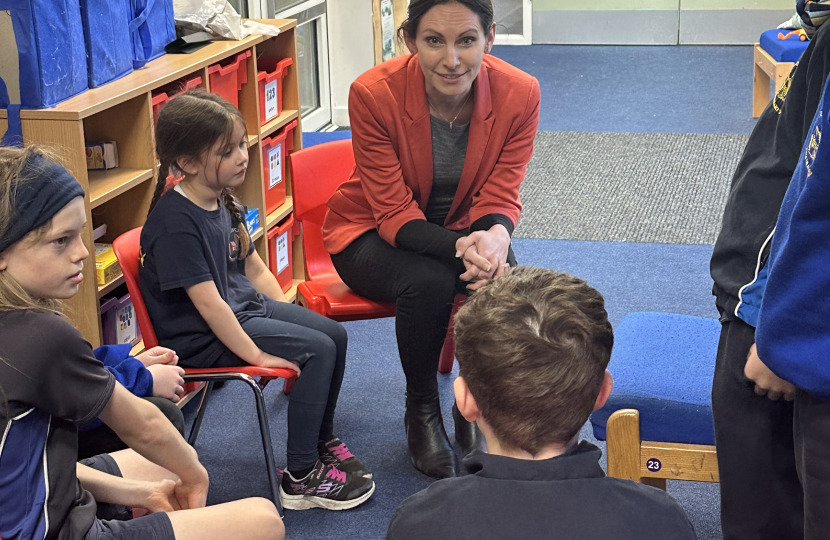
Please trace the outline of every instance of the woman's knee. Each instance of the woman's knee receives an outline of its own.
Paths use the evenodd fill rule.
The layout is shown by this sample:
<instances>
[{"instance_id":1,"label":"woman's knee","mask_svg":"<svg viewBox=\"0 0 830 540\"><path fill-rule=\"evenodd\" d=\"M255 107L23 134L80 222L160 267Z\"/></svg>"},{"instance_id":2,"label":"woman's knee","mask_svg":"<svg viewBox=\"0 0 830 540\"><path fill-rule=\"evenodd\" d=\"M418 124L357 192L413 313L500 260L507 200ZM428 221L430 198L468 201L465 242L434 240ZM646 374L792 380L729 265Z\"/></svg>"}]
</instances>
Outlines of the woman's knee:
<instances>
[{"instance_id":1,"label":"woman's knee","mask_svg":"<svg viewBox=\"0 0 830 540\"><path fill-rule=\"evenodd\" d=\"M446 268L443 264L436 262L435 265L427 266L421 271L413 274L409 277L402 296L407 297L423 299L438 303L451 302L454 297L457 277L450 269Z\"/></svg>"}]
</instances>

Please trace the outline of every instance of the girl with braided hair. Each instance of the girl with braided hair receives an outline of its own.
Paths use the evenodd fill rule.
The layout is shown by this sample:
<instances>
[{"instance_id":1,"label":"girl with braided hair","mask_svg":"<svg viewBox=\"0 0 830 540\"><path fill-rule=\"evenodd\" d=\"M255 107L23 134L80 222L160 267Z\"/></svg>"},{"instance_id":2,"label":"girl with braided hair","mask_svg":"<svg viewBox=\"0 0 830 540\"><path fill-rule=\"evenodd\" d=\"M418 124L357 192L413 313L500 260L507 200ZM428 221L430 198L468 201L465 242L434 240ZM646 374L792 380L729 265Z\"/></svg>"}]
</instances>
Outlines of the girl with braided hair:
<instances>
[{"instance_id":1,"label":"girl with braided hair","mask_svg":"<svg viewBox=\"0 0 830 540\"><path fill-rule=\"evenodd\" d=\"M242 207L231 191L243 184L249 159L246 127L239 109L218 96L199 90L178 95L161 112L156 127L156 147L161 164L157 187L141 237L140 286L160 344L174 348L179 354L181 366L206 368L250 365L293 369L300 375L291 392L288 410L288 465L280 487L284 508L299 510L315 507L339 510L359 505L371 496L375 488L369 471L333 433L333 417L345 368L347 333L340 324L287 301L278 282L260 258L245 227Z\"/></svg>"}]
</instances>

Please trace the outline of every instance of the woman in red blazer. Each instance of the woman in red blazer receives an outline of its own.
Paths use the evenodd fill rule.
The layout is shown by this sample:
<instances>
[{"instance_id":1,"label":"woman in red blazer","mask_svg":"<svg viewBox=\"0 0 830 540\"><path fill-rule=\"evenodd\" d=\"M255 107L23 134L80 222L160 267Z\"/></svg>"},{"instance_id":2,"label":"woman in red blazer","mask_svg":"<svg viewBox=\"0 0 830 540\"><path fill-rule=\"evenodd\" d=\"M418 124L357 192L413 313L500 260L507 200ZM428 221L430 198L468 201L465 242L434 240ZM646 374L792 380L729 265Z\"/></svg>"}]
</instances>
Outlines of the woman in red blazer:
<instances>
[{"instance_id":1,"label":"woman in red blazer","mask_svg":"<svg viewBox=\"0 0 830 540\"><path fill-rule=\"evenodd\" d=\"M413 0L400 33L412 54L390 60L364 73L351 86L349 106L356 166L350 179L330 198L323 233L326 248L343 281L360 295L377 301L396 302L396 330L399 352L407 383L405 426L413 465L427 475L440 478L456 475L455 457L443 425L438 395L437 366L455 295L501 275L514 260L509 240L522 210L518 192L531 156L538 123L540 94L537 80L489 54L495 35L492 0ZM482 435L453 408L456 438L465 454L479 447Z\"/></svg>"}]
</instances>

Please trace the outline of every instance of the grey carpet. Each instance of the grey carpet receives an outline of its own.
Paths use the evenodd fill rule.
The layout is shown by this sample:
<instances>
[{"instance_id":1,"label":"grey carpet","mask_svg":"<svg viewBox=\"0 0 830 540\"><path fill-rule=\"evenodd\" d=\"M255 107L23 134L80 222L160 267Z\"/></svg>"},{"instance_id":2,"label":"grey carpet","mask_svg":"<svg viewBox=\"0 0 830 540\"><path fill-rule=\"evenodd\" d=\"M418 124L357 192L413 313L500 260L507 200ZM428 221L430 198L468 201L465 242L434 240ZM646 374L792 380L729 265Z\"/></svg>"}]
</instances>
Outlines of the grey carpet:
<instances>
[{"instance_id":1,"label":"grey carpet","mask_svg":"<svg viewBox=\"0 0 830 540\"><path fill-rule=\"evenodd\" d=\"M718 232L732 174L748 139L747 135L621 133L538 132L534 153L521 189L524 211L514 236L523 238L687 244L713 244Z\"/></svg>"}]
</instances>

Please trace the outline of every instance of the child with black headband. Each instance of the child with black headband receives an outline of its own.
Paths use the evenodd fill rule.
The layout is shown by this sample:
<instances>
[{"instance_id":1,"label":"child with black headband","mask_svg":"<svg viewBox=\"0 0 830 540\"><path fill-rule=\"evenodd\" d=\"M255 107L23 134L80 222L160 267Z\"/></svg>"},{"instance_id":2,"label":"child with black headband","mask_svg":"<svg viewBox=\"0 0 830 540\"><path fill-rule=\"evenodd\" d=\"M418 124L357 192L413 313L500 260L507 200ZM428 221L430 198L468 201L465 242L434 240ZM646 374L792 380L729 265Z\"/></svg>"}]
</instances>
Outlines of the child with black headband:
<instances>
[{"instance_id":1,"label":"child with black headband","mask_svg":"<svg viewBox=\"0 0 830 540\"><path fill-rule=\"evenodd\" d=\"M78 293L84 262L89 253L81 237L85 225L84 190L64 168L33 149L0 148L0 434L0 537L6 540L109 540L151 538L158 540L224 538L276 540L284 538L284 527L272 503L265 499L246 499L205 508L209 477L194 451L156 407L126 391L95 357L89 343L60 315L59 302ZM77 426L100 417L132 450L100 455L76 464L78 452ZM141 509L145 516L125 521L107 518L124 513L121 505Z\"/></svg>"}]
</instances>

